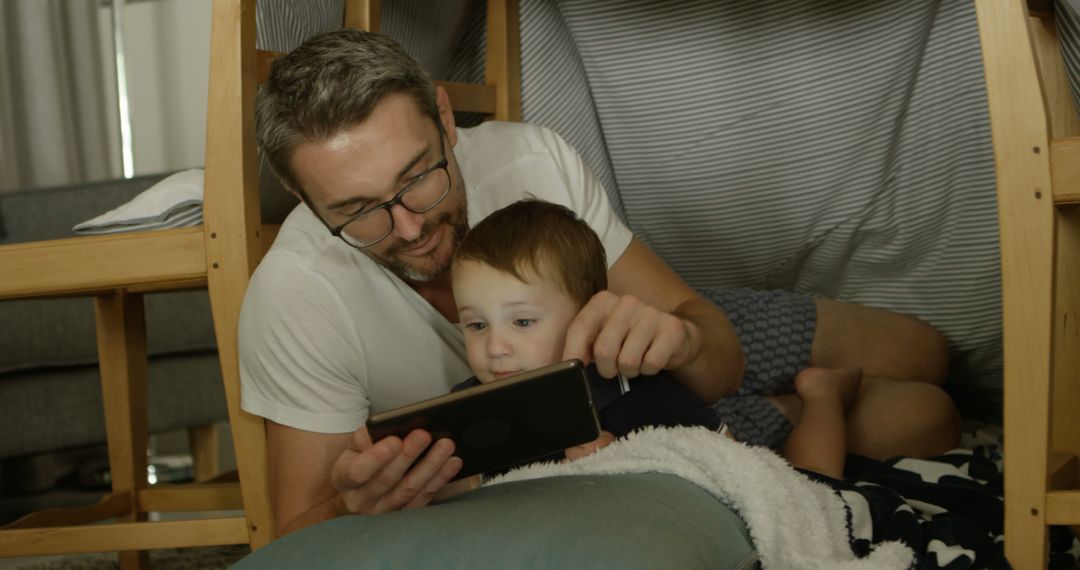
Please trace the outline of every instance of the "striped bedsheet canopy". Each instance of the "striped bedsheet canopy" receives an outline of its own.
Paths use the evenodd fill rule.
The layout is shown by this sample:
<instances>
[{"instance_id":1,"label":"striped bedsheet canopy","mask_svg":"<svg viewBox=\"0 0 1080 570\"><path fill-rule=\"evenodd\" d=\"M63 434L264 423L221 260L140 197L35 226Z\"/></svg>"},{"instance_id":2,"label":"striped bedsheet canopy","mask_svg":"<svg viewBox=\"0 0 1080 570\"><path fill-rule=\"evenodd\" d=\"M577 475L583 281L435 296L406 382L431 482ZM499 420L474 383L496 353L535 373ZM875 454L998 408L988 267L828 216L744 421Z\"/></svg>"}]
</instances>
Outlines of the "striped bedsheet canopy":
<instances>
[{"instance_id":1,"label":"striped bedsheet canopy","mask_svg":"<svg viewBox=\"0 0 1080 570\"><path fill-rule=\"evenodd\" d=\"M894 2L777 0L770 2L694 0L661 4L650 0L520 0L523 110L525 120L554 128L579 150L632 230L693 286L739 286L800 291L917 315L940 328L949 337L954 358L953 384L962 409L1000 414L1001 318L994 169L980 49L972 2L925 0ZM385 0L382 30L400 41L437 78L464 81L482 80L484 1ZM334 27L341 0L307 3L261 0L259 40L264 48L288 51L310 34ZM1066 61L1077 70L1076 13L1062 2Z\"/></svg>"}]
</instances>

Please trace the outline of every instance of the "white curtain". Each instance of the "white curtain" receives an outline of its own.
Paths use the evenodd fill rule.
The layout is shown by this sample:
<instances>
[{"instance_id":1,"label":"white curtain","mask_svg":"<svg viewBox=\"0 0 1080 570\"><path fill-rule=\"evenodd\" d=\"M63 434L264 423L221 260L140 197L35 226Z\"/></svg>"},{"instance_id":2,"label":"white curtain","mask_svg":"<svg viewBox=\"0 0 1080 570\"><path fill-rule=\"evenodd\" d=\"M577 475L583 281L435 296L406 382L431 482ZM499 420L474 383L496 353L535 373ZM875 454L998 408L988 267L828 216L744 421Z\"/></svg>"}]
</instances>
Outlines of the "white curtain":
<instances>
[{"instance_id":1,"label":"white curtain","mask_svg":"<svg viewBox=\"0 0 1080 570\"><path fill-rule=\"evenodd\" d=\"M24 188L58 186L118 176L118 160L109 144L105 95L107 87L101 59L103 39L98 30L98 0L0 0L0 192Z\"/></svg>"}]
</instances>

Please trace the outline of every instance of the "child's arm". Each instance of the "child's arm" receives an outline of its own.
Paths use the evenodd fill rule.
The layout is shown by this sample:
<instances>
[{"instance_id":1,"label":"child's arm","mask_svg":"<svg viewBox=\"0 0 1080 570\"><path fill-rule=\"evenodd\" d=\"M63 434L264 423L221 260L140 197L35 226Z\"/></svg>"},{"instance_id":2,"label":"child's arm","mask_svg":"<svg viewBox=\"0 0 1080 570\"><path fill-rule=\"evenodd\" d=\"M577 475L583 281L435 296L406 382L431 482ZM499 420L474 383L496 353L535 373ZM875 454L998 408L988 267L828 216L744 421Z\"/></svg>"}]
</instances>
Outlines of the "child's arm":
<instances>
[{"instance_id":1,"label":"child's arm","mask_svg":"<svg viewBox=\"0 0 1080 570\"><path fill-rule=\"evenodd\" d=\"M602 431L596 440L577 446L565 450L566 460L574 460L589 455L613 442L615 438L613 434L607 431Z\"/></svg>"}]
</instances>

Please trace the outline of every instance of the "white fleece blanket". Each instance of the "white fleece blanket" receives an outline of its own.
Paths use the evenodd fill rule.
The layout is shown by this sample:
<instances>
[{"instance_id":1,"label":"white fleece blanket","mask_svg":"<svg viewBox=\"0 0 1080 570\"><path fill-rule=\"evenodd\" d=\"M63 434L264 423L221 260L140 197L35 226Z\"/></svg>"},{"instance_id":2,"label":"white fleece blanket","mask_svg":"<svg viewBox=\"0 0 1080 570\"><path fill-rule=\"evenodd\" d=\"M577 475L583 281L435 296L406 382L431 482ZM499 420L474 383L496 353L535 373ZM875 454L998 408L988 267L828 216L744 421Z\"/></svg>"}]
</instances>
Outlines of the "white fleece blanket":
<instances>
[{"instance_id":1,"label":"white fleece blanket","mask_svg":"<svg viewBox=\"0 0 1080 570\"><path fill-rule=\"evenodd\" d=\"M845 502L832 489L797 472L781 457L766 449L747 446L700 427L648 428L634 433L585 458L570 462L527 465L490 480L487 485L555 476L652 472L673 474L696 484L733 508L745 521L764 569L904 569L912 567L914 552L900 542L880 543L866 558L858 559L850 548Z\"/></svg>"}]
</instances>

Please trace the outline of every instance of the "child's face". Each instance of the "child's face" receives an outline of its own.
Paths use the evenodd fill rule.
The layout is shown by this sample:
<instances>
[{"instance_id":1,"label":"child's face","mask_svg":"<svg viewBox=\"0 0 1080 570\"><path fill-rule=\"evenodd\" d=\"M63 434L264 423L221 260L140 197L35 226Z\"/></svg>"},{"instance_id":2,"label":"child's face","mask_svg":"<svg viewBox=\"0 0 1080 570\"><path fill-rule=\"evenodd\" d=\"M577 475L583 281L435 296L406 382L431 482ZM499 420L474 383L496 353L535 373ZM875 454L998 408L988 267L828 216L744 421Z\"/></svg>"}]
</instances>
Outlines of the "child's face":
<instances>
[{"instance_id":1,"label":"child's face","mask_svg":"<svg viewBox=\"0 0 1080 570\"><path fill-rule=\"evenodd\" d=\"M578 304L557 285L541 278L532 279L533 283L526 283L509 274L475 261L461 261L454 267L453 288L464 336L470 366L480 381L485 383L561 361L567 328L579 309Z\"/></svg>"}]
</instances>

